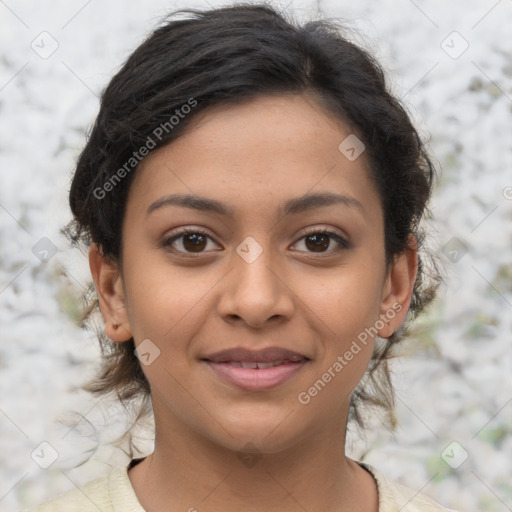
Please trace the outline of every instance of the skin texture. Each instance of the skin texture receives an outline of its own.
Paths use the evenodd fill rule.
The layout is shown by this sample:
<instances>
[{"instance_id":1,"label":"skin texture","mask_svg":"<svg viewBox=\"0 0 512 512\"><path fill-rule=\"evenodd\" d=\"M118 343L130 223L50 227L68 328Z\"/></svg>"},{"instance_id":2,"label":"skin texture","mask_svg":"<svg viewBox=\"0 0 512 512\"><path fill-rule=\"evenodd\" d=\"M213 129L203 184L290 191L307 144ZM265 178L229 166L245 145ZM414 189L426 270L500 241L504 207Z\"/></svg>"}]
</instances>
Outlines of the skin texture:
<instances>
[{"instance_id":1,"label":"skin texture","mask_svg":"<svg viewBox=\"0 0 512 512\"><path fill-rule=\"evenodd\" d=\"M345 455L345 432L350 395L367 368L373 348L373 338L352 359L306 406L298 402L298 393L308 390L366 328L373 326L386 311L401 308L378 332L386 338L404 322L417 272L417 255L413 238L410 250L396 256L390 269L385 266L383 215L378 193L368 171L364 154L350 162L337 147L352 132L348 126L329 115L306 95L263 96L244 104L216 107L197 116L187 133L171 144L157 150L143 160L131 185L123 227L123 254L121 266L104 258L94 244L90 252L90 263L109 337L121 343L133 336L137 346L147 338L161 351L158 357L143 369L151 385L156 430L155 452L128 473L141 504L149 511L171 510L226 511L378 511L377 489L372 476ZM255 349L277 346L301 352L311 360L287 382L266 391L244 391L221 380L199 359L214 352L235 346ZM170 194L191 194L215 199L235 211L233 218L170 204L146 213L155 201ZM339 193L359 201L361 207L338 203L284 216L280 208L284 201L317 192ZM186 236L163 245L183 227L206 229L208 236L197 250ZM263 251L249 264L235 250L250 235ZM319 249L305 236L326 229L349 241L346 248L331 237L322 238ZM248 442L259 451L253 464L244 463L240 454L249 451Z\"/></svg>"}]
</instances>

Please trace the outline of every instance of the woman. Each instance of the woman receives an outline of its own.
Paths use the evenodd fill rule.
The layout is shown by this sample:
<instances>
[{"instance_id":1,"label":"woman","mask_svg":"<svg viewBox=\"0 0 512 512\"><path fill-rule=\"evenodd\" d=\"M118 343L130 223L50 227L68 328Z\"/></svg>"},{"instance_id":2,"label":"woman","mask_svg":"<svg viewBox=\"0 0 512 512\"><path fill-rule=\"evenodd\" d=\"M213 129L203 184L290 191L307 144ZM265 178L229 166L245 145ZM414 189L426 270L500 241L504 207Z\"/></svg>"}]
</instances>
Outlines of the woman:
<instances>
[{"instance_id":1,"label":"woman","mask_svg":"<svg viewBox=\"0 0 512 512\"><path fill-rule=\"evenodd\" d=\"M369 54L344 38L335 24L320 20L299 26L266 5L237 5L206 11L184 10L188 17L171 19L157 29L132 54L104 91L98 118L77 164L69 198L74 220L68 231L72 239L90 243L89 262L105 326L106 355L99 378L88 388L98 394L115 392L124 403L141 396L152 406L155 423L155 447L153 453L33 510L90 511L165 510L338 511L447 510L426 496L391 481L373 467L345 456L345 439L348 419L362 423L360 408L370 403L392 408L392 392L386 366L393 346L405 336L407 324L434 296L436 282L424 283L420 223L430 196L435 170L407 114L387 89L382 69Z\"/></svg>"}]
</instances>

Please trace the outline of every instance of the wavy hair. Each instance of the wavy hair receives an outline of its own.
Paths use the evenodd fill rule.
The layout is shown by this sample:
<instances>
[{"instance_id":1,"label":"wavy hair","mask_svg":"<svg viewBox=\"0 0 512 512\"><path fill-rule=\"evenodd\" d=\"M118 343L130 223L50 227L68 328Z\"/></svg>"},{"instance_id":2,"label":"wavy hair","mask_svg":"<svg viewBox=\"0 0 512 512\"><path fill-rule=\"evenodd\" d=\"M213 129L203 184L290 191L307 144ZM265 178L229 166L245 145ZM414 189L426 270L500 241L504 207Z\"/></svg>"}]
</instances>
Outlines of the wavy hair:
<instances>
[{"instance_id":1,"label":"wavy hair","mask_svg":"<svg viewBox=\"0 0 512 512\"><path fill-rule=\"evenodd\" d=\"M266 4L235 5L209 10L185 9L172 12L127 59L102 93L99 112L76 165L69 196L73 220L63 229L73 243L99 244L103 255L120 262L122 245L121 234L127 196L136 166L103 197L97 193L133 156L134 151L146 144L156 127L169 122L170 117L193 97L198 104L172 128L162 133L153 150L179 138L198 113L209 107L243 102L261 95L290 94L309 94L327 111L349 125L365 145L372 178L377 186L384 216L385 252L388 265L399 254L408 249L409 234L418 240L419 268L406 321L391 337L377 344L363 384L352 392L349 415L360 427L364 427L360 406L370 404L383 407L393 419L394 396L388 364L394 347L407 334L409 322L432 301L441 278L434 263L428 276L424 264L429 255L424 248L420 222L428 213L427 205L435 178L435 168L405 109L389 90L383 69L371 54L344 36L344 28L333 20L314 20L300 24ZM123 404L141 396L147 413L150 394L149 384L134 353L134 340L116 344L98 328L103 357L99 374L84 388L98 395L114 392ZM86 319L98 306L97 297L84 314Z\"/></svg>"}]
</instances>

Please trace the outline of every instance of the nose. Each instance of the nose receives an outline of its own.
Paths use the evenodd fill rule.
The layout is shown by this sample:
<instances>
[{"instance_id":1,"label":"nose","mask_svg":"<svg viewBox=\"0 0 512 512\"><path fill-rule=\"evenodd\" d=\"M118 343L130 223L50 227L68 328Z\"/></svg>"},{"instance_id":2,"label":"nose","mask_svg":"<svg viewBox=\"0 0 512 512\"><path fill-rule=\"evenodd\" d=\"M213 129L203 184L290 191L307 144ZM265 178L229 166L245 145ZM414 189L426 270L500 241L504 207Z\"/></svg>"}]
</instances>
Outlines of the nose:
<instances>
[{"instance_id":1,"label":"nose","mask_svg":"<svg viewBox=\"0 0 512 512\"><path fill-rule=\"evenodd\" d=\"M218 304L218 312L227 322L236 323L244 322L251 327L256 328L264 327L269 321L276 322L291 318L294 310L294 303L291 283L286 282L286 275L281 271L282 265L277 265L276 258L272 257L270 249L265 249L261 246L263 250L255 259L247 258L241 253L234 252L232 270L226 277L222 295Z\"/></svg>"}]
</instances>

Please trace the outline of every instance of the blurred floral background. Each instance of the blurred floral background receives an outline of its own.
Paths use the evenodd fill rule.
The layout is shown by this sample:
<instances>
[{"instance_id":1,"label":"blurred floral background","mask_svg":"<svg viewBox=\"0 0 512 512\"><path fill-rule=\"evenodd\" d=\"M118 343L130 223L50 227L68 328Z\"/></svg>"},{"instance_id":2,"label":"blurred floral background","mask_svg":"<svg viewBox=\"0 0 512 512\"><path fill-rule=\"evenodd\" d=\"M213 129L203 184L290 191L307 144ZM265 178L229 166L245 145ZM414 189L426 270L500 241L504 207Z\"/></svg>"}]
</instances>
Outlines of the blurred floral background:
<instances>
[{"instance_id":1,"label":"blurred floral background","mask_svg":"<svg viewBox=\"0 0 512 512\"><path fill-rule=\"evenodd\" d=\"M440 503L459 510L499 511L512 510L512 42L512 1L350 0L293 1L272 3L302 19L324 16L342 19L356 42L373 51L388 73L390 87L408 108L438 164L440 178L432 204L430 247L438 257L446 282L435 305L415 325L413 335L404 345L403 356L392 363L397 394L398 428L391 433L375 417L364 437L351 430L348 443L350 454L371 464L396 481L430 495ZM110 443L127 427L124 412L108 401L93 398L79 388L92 376L100 355L95 333L79 327L82 297L90 278L85 254L71 247L59 231L71 217L66 201L73 165L96 114L101 91L125 59L169 10L182 7L206 8L227 3L214 1L46 1L0 0L0 234L0 327L0 509L7 511L29 507L109 472L112 466L127 463L129 455ZM146 454L151 450L151 438L141 429L137 441Z\"/></svg>"}]
</instances>

